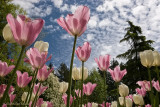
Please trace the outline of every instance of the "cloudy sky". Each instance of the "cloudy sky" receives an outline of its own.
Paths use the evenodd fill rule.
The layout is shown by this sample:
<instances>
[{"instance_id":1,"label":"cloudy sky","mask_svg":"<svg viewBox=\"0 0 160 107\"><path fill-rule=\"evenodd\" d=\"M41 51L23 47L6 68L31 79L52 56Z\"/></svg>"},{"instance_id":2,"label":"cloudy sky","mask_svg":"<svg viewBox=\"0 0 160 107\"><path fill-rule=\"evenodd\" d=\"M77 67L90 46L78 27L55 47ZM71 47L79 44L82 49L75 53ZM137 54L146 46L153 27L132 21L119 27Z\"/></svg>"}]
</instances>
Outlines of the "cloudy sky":
<instances>
[{"instance_id":1,"label":"cloudy sky","mask_svg":"<svg viewBox=\"0 0 160 107\"><path fill-rule=\"evenodd\" d=\"M43 31L46 35L43 39L43 41L47 41L50 45L49 50L49 54L53 54L52 62L55 68L62 62L66 63L69 67L74 37L70 35L57 24L56 20L60 17L64 17L70 13L74 13L75 9L80 5L85 5L89 7L91 12L90 19L87 28L85 32L82 36L78 38L76 47L83 45L84 41L89 41L91 45L92 49L91 55L89 59L84 65L90 69L97 66L94 60L94 58L100 55L110 54L111 58L115 58L119 54L124 52L130 47L125 43L118 43L124 36L126 32L124 29L128 26L127 20L134 22L132 23L139 26L142 28L143 34L148 39L154 40L156 42L152 45L156 50L160 50L160 0L13 0L13 4L18 4L26 10L29 17L35 18L43 18L45 21L45 25ZM75 54L74 66L80 67L82 65ZM117 59L119 62L123 60Z\"/></svg>"}]
</instances>

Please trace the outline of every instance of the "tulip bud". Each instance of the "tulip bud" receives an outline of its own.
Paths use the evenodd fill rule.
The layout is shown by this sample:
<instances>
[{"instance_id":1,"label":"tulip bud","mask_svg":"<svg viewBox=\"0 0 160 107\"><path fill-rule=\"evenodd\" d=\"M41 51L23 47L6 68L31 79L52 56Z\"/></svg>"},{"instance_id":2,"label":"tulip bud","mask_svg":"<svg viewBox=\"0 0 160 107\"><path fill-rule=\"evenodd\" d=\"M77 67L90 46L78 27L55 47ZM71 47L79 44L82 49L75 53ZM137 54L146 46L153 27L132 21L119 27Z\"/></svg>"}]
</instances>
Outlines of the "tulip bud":
<instances>
[{"instance_id":1,"label":"tulip bud","mask_svg":"<svg viewBox=\"0 0 160 107\"><path fill-rule=\"evenodd\" d=\"M36 41L34 45L35 49L36 48L41 52L48 52L49 44L48 42L40 41Z\"/></svg>"},{"instance_id":2,"label":"tulip bud","mask_svg":"<svg viewBox=\"0 0 160 107\"><path fill-rule=\"evenodd\" d=\"M142 95L136 94L133 95L133 100L135 104L140 105L144 105L144 101Z\"/></svg>"},{"instance_id":3,"label":"tulip bud","mask_svg":"<svg viewBox=\"0 0 160 107\"><path fill-rule=\"evenodd\" d=\"M154 61L154 58L152 50L146 50L142 52L140 52L140 56L141 64L146 67L151 67Z\"/></svg>"},{"instance_id":4,"label":"tulip bud","mask_svg":"<svg viewBox=\"0 0 160 107\"><path fill-rule=\"evenodd\" d=\"M111 104L111 107L119 107L117 105L117 101L113 101Z\"/></svg>"},{"instance_id":5,"label":"tulip bud","mask_svg":"<svg viewBox=\"0 0 160 107\"><path fill-rule=\"evenodd\" d=\"M124 104L124 97L119 97L119 102L122 107Z\"/></svg>"},{"instance_id":6,"label":"tulip bud","mask_svg":"<svg viewBox=\"0 0 160 107\"><path fill-rule=\"evenodd\" d=\"M15 41L10 27L9 24L5 24L7 25L3 28L3 38L9 43L15 43Z\"/></svg>"},{"instance_id":7,"label":"tulip bud","mask_svg":"<svg viewBox=\"0 0 160 107\"><path fill-rule=\"evenodd\" d=\"M42 107L47 107L48 105L46 101L45 100L41 106Z\"/></svg>"},{"instance_id":8,"label":"tulip bud","mask_svg":"<svg viewBox=\"0 0 160 107\"><path fill-rule=\"evenodd\" d=\"M129 92L129 89L127 85L123 84L119 85L119 93L121 97L125 97L128 96Z\"/></svg>"},{"instance_id":9,"label":"tulip bud","mask_svg":"<svg viewBox=\"0 0 160 107\"><path fill-rule=\"evenodd\" d=\"M132 107L132 99L129 98L125 98L126 106L127 107Z\"/></svg>"},{"instance_id":10,"label":"tulip bud","mask_svg":"<svg viewBox=\"0 0 160 107\"><path fill-rule=\"evenodd\" d=\"M24 92L22 95L21 99L24 103L25 102L28 92ZM33 101L35 97L34 93L32 93L31 100L32 101ZM29 97L29 96L28 95L28 97Z\"/></svg>"},{"instance_id":11,"label":"tulip bud","mask_svg":"<svg viewBox=\"0 0 160 107\"><path fill-rule=\"evenodd\" d=\"M65 93L67 91L68 87L68 83L66 82L61 82L60 85L59 92L61 93Z\"/></svg>"},{"instance_id":12,"label":"tulip bud","mask_svg":"<svg viewBox=\"0 0 160 107\"><path fill-rule=\"evenodd\" d=\"M93 102L92 105L92 107L98 107L98 104Z\"/></svg>"},{"instance_id":13,"label":"tulip bud","mask_svg":"<svg viewBox=\"0 0 160 107\"><path fill-rule=\"evenodd\" d=\"M159 55L158 51L153 51L154 61L152 65L153 66L160 66L160 53Z\"/></svg>"},{"instance_id":14,"label":"tulip bud","mask_svg":"<svg viewBox=\"0 0 160 107\"><path fill-rule=\"evenodd\" d=\"M72 76L73 80L82 80L82 68L83 67L79 68L74 67L72 70ZM84 71L83 80L86 80L88 76L88 69L85 67L84 66Z\"/></svg>"}]
</instances>

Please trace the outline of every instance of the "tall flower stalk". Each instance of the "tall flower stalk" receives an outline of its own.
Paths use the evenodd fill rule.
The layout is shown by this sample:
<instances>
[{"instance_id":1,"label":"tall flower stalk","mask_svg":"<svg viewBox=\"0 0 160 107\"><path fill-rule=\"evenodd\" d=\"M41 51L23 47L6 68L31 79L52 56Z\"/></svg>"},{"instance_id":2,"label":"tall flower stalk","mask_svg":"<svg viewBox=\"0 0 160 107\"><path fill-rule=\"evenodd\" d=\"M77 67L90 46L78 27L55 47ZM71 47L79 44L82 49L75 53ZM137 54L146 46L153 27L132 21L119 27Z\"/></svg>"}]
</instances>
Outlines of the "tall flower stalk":
<instances>
[{"instance_id":1,"label":"tall flower stalk","mask_svg":"<svg viewBox=\"0 0 160 107\"><path fill-rule=\"evenodd\" d=\"M105 107L106 107L106 71L104 71L104 90L105 102Z\"/></svg>"},{"instance_id":2,"label":"tall flower stalk","mask_svg":"<svg viewBox=\"0 0 160 107\"><path fill-rule=\"evenodd\" d=\"M82 61L82 74L81 87L81 107L82 107L83 101L83 79L84 75L83 77L84 73L84 61Z\"/></svg>"},{"instance_id":3,"label":"tall flower stalk","mask_svg":"<svg viewBox=\"0 0 160 107\"><path fill-rule=\"evenodd\" d=\"M19 58L18 59L17 63L12 73L12 75L6 89L2 98L0 101L0 105L1 107L6 98L10 87L13 81L15 75L18 67L21 61L25 48L25 46L22 46L22 47Z\"/></svg>"},{"instance_id":4,"label":"tall flower stalk","mask_svg":"<svg viewBox=\"0 0 160 107\"><path fill-rule=\"evenodd\" d=\"M149 67L147 67L148 71L148 73L150 84L151 91L149 92L150 96L151 104L153 107L153 89L152 84L151 75Z\"/></svg>"},{"instance_id":5,"label":"tall flower stalk","mask_svg":"<svg viewBox=\"0 0 160 107\"><path fill-rule=\"evenodd\" d=\"M72 54L70 66L69 80L69 89L68 87L69 91L67 98L67 107L69 107L70 101L71 88L72 84L72 73L73 63L75 51L76 42L77 40L77 36L75 36L74 41L72 52Z\"/></svg>"}]
</instances>

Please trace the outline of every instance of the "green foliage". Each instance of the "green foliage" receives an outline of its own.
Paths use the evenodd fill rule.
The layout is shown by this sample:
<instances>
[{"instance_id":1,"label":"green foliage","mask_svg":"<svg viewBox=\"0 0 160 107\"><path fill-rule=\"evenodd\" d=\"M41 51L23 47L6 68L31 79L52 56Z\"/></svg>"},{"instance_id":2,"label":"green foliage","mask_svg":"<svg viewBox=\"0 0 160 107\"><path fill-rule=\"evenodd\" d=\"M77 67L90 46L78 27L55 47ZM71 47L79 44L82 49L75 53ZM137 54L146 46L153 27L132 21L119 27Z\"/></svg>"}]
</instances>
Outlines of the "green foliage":
<instances>
[{"instance_id":1,"label":"green foliage","mask_svg":"<svg viewBox=\"0 0 160 107\"><path fill-rule=\"evenodd\" d=\"M52 73L51 73L48 78L47 80L42 83L43 85L48 87L48 88L44 93L42 96L45 101L51 101L53 103L54 107L65 107L64 103L62 99L62 95L63 94L59 93L59 81L57 77Z\"/></svg>"}]
</instances>

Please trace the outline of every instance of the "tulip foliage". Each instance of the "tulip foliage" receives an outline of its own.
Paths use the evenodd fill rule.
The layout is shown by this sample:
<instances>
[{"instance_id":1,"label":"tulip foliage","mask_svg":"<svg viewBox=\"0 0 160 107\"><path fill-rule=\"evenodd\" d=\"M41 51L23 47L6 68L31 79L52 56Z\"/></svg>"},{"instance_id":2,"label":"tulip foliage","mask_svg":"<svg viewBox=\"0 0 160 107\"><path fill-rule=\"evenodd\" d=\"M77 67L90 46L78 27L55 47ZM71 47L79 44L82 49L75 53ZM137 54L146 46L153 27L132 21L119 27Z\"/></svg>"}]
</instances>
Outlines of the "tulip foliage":
<instances>
[{"instance_id":1,"label":"tulip foliage","mask_svg":"<svg viewBox=\"0 0 160 107\"><path fill-rule=\"evenodd\" d=\"M57 19L57 23L71 35L74 37L74 41L72 55L71 59L69 77L66 82L63 81L58 84L59 89L59 93L61 93L64 104L68 107L99 107L97 106L106 107L118 107L122 106L124 107L141 106L145 105L145 99L147 93L149 96L149 103L151 104L146 104L146 106L159 107L160 80L158 67L160 66L160 56L159 52L150 50L146 50L139 53L141 64L148 69L147 70L146 73L148 73L148 79L146 80L137 81L135 84L140 85L135 89L135 93L130 94L130 88L124 83L123 79L129 71L123 69L119 66L115 66L114 68L110 68L110 63L111 55L108 54L104 55L100 55L99 58L95 58L95 63L97 63L97 67L103 72L103 79L93 78L100 83L94 82L86 81L89 77L91 75L85 65L90 57L92 48L90 42L84 42L83 46L79 46L76 50L76 42L78 38L84 33L87 28L87 24L90 18L90 9L86 6L79 6L74 14L67 14L66 18L62 18ZM48 68L46 64L47 61L51 60L52 56L47 57L48 53L49 43L47 42L39 41L35 42L36 39L41 31L44 24L44 19L37 19L33 20L23 15L19 15L15 18L10 14L6 16L8 24L4 27L3 36L7 43L17 43L21 47L21 51L18 55L18 60L14 63L9 63L0 61L0 79L5 79L9 75L11 76L6 83L0 83L0 105L4 107L8 105L12 106L17 95L15 91L19 91L23 92L21 96L21 102L26 105L30 107L54 107L53 103L49 101L43 101L46 100L40 97L46 90L52 88L49 86L42 86L52 74L51 74L54 68ZM116 93L116 97L112 102L107 102L108 92L106 91L107 87L106 79L108 76L110 74L115 86ZM100 84L102 85L101 90L104 97L100 104L97 103L88 99L97 89L96 89ZM25 53L26 57L23 61L31 67L33 73L28 73L27 71L23 72L19 69L19 66ZM74 56L76 53L77 57L82 64L80 67L73 67ZM152 78L150 68L155 66L157 75L156 79ZM35 41L34 47L26 48L32 45ZM74 85L72 88L72 78L74 81ZM16 85L12 82L16 80ZM27 91L24 88L29 87ZM94 95L95 97L99 97L99 95ZM138 56L136 52L136 57Z\"/></svg>"}]
</instances>

